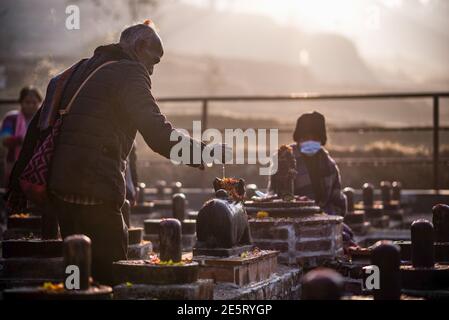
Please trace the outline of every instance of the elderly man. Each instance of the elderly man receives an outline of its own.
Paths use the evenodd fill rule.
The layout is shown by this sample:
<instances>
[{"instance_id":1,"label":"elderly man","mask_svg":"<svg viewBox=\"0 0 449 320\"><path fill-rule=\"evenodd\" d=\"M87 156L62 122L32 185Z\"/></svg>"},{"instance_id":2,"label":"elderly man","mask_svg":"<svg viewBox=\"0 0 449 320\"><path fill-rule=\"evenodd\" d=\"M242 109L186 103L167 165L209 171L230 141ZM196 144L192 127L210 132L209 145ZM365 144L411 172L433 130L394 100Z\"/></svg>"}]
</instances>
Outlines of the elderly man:
<instances>
[{"instance_id":1,"label":"elderly man","mask_svg":"<svg viewBox=\"0 0 449 320\"><path fill-rule=\"evenodd\" d=\"M151 24L147 22L127 28L122 32L119 43L98 47L91 58L82 60L50 82L46 97L52 103L45 103L30 125L20 163L15 167L10 186L16 189L20 175L34 151L34 147L38 137L48 130L48 120L55 111L50 109L57 104L59 109L66 107L75 95L69 112L64 115L61 129L51 163L48 185L51 192L50 211L57 213L62 237L74 234L84 234L92 238L93 278L107 284L112 283L111 262L127 258L127 230L121 212L125 197L125 170L127 165L126 160L132 147L137 131L141 133L149 147L169 159L171 147L178 141L170 141L170 135L174 129L161 112L151 93L151 83L150 76L163 55L163 47L161 39ZM205 146L191 138L191 146L196 148ZM76 95L77 91L88 76L92 75L81 89ZM204 168L203 163L191 166ZM56 89L51 91L53 84Z\"/></svg>"}]
</instances>

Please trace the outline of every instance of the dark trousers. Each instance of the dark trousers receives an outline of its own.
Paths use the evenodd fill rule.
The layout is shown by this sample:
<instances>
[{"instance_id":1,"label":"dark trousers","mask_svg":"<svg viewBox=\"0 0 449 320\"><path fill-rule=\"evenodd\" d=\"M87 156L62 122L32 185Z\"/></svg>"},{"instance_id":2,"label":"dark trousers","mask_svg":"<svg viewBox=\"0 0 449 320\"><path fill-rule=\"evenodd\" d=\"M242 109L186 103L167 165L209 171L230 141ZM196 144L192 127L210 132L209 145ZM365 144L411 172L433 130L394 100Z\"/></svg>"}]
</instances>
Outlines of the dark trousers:
<instances>
[{"instance_id":1,"label":"dark trousers","mask_svg":"<svg viewBox=\"0 0 449 320\"><path fill-rule=\"evenodd\" d=\"M69 203L57 198L53 198L51 202L52 209L56 212L58 219L62 238L75 234L83 234L89 237L92 242L92 276L94 280L102 284L113 285L112 267L113 262L127 259L128 236L128 228L124 222L120 208L109 205L82 205Z\"/></svg>"}]
</instances>

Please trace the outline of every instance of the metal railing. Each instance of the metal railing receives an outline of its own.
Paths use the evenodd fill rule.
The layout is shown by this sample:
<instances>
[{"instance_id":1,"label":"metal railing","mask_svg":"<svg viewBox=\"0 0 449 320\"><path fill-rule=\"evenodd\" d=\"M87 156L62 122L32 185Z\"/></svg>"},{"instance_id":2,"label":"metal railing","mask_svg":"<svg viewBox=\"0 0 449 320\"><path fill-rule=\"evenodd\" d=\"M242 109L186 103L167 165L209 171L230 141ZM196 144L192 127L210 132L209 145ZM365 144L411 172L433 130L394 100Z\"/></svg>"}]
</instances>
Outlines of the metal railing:
<instances>
[{"instance_id":1,"label":"metal railing","mask_svg":"<svg viewBox=\"0 0 449 320\"><path fill-rule=\"evenodd\" d=\"M449 91L441 91L437 92L420 92L366 93L348 94L350 93L334 94L304 93L281 95L264 95L242 96L206 96L184 97L171 97L159 98L157 102L173 102L177 103L194 102L199 102L202 106L202 128L207 128L208 120L208 110L211 102L259 102L275 101L318 100L322 101L349 100L367 100L414 99L431 99L433 108L433 125L431 129L433 132L433 154L432 158L433 172L433 186L435 190L440 189L439 176L440 151L439 149L440 141L439 137L440 127L440 98L449 97ZM408 128L413 129L421 130L419 128ZM378 129L380 131L386 129Z\"/></svg>"},{"instance_id":2,"label":"metal railing","mask_svg":"<svg viewBox=\"0 0 449 320\"><path fill-rule=\"evenodd\" d=\"M318 100L322 101L349 100L376 100L407 99L431 99L433 108L433 123L432 127L417 127L395 128L370 127L362 128L337 128L333 131L346 132L354 132L367 131L371 132L396 131L433 131L433 153L432 157L433 175L433 187L436 191L440 189L439 173L440 153L440 139L439 134L441 129L440 124L440 99L449 97L449 91L439 91L437 92L393 92L387 93L383 92L377 93L361 93L351 94L347 93L335 94L303 93L283 95L263 95L241 96L201 96L179 97L163 97L156 100L161 103L178 103L197 102L201 104L202 108L201 117L203 130L208 127L208 114L211 103L216 102L252 102L283 101ZM6 100L0 100L0 107L3 105L16 103L16 100ZM449 128L443 128L446 132Z\"/></svg>"}]
</instances>

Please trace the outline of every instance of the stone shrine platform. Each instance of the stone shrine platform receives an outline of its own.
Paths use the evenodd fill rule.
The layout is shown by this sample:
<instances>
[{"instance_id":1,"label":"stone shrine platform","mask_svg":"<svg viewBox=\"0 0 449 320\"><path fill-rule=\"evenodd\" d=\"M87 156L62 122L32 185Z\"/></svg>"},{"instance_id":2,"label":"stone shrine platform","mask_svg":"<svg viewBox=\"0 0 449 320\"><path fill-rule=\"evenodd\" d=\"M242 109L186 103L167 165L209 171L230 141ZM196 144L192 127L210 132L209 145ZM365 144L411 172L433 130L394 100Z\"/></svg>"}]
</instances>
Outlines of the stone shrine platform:
<instances>
[{"instance_id":1,"label":"stone shrine platform","mask_svg":"<svg viewBox=\"0 0 449 320\"><path fill-rule=\"evenodd\" d=\"M306 216L294 218L276 218L250 219L249 224L254 245L263 250L275 250L280 251L278 262L289 265L298 265L308 268L315 267L323 264L327 261L332 260L336 257L343 254L343 242L342 238L343 218L339 216L331 216L324 214L315 214Z\"/></svg>"}]
</instances>

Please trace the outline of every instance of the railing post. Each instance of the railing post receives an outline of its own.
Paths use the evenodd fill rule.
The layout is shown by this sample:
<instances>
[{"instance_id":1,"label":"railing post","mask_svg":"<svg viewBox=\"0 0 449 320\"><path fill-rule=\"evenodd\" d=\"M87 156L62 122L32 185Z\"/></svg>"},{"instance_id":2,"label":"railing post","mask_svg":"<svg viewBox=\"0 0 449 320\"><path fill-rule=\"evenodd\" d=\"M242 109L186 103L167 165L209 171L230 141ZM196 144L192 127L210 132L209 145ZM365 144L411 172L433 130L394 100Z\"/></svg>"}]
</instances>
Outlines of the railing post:
<instances>
[{"instance_id":1,"label":"railing post","mask_svg":"<svg viewBox=\"0 0 449 320\"><path fill-rule=\"evenodd\" d=\"M439 187L439 97L434 95L433 100L433 187L438 193Z\"/></svg>"},{"instance_id":2,"label":"railing post","mask_svg":"<svg viewBox=\"0 0 449 320\"><path fill-rule=\"evenodd\" d=\"M202 109L201 126L203 133L208 127L208 99L204 99L202 102ZM202 188L207 188L208 184L206 171L207 169L206 167L205 170L202 171L201 176L201 184Z\"/></svg>"},{"instance_id":3,"label":"railing post","mask_svg":"<svg viewBox=\"0 0 449 320\"><path fill-rule=\"evenodd\" d=\"M208 125L208 100L206 99L205 98L202 102L202 122L201 124L203 131L207 129Z\"/></svg>"}]
</instances>

